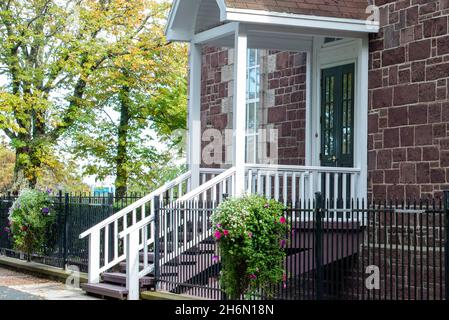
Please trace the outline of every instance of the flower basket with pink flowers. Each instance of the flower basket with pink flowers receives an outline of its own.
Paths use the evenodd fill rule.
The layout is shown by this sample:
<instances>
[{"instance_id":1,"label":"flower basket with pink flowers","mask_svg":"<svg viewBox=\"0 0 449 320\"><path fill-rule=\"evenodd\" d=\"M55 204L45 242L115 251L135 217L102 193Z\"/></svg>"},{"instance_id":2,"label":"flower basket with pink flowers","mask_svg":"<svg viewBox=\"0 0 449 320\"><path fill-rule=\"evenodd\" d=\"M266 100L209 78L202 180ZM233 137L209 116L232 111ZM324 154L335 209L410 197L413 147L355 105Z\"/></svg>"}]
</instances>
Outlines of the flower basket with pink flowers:
<instances>
[{"instance_id":1,"label":"flower basket with pink flowers","mask_svg":"<svg viewBox=\"0 0 449 320\"><path fill-rule=\"evenodd\" d=\"M238 299L256 294L262 290L268 299L274 294L270 289L284 280L285 276L284 263L286 255L285 249L286 245L286 236L290 230L284 213L285 207L281 202L255 195L247 195L238 198L229 198L220 205L212 217L215 229L213 234L218 244L222 267L220 275L220 281L222 288L231 299Z\"/></svg>"}]
</instances>

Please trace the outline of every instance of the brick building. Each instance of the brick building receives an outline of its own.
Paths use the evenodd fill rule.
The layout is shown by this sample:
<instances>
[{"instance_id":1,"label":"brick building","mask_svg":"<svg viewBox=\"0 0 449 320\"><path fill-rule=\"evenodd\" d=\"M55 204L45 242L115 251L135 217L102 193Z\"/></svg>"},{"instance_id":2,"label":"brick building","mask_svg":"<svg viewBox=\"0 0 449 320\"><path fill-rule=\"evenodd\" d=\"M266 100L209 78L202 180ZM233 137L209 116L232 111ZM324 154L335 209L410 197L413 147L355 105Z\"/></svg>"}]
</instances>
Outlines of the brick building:
<instances>
[{"instance_id":1,"label":"brick building","mask_svg":"<svg viewBox=\"0 0 449 320\"><path fill-rule=\"evenodd\" d=\"M405 0L397 1L379 0L374 3L379 9L379 31L369 35L368 99L367 166L367 190L369 195L377 199L407 199L423 197L441 196L442 190L449 189L449 46L448 24L449 0L433 1ZM263 100L260 104L257 117L259 127L273 126L278 129L278 163L285 165L304 165L306 150L306 96L307 92L306 63L308 53L302 52L271 50L260 50L260 92ZM201 102L201 120L203 132L207 128L232 129L232 119L233 49L204 47L202 61ZM245 8L245 1L230 1L240 7ZM230 150L229 144L221 156L226 160L226 150ZM288 12L296 12L294 8L283 8ZM300 13L317 13L303 9ZM272 9L271 5L265 5L263 9ZM209 143L207 137L203 147Z\"/></svg>"}]
</instances>

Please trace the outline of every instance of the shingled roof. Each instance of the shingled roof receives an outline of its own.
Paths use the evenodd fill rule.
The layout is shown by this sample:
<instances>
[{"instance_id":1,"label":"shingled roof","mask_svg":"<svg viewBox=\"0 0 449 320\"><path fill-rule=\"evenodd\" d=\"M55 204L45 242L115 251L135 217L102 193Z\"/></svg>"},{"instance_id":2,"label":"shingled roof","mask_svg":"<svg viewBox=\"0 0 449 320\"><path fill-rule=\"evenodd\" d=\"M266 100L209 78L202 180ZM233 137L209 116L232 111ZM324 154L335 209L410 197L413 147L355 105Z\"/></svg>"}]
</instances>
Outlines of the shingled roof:
<instances>
[{"instance_id":1,"label":"shingled roof","mask_svg":"<svg viewBox=\"0 0 449 320\"><path fill-rule=\"evenodd\" d=\"M262 10L283 13L287 13L309 15L321 16L352 19L364 20L370 15L365 12L370 0L287 0L225 0L227 8Z\"/></svg>"}]
</instances>

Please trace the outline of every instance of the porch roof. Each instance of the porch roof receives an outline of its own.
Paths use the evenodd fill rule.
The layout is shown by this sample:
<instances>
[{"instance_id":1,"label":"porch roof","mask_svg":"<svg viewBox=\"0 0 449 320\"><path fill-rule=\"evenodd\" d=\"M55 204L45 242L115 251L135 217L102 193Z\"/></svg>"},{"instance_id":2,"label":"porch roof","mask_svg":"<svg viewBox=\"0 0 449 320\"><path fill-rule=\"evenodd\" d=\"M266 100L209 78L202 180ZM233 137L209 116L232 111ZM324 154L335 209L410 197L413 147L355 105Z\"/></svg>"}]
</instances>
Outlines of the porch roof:
<instances>
[{"instance_id":1,"label":"porch roof","mask_svg":"<svg viewBox=\"0 0 449 320\"><path fill-rule=\"evenodd\" d=\"M339 0L224 0L227 7L235 9L245 9L260 10L283 13L287 13L319 16L341 18L366 20L369 14L366 12L366 8L370 5L369 0L347 0L343 1Z\"/></svg>"},{"instance_id":2,"label":"porch roof","mask_svg":"<svg viewBox=\"0 0 449 320\"><path fill-rule=\"evenodd\" d=\"M373 10L367 10L371 0L347 0L343 1L337 0L174 0L167 23L166 36L169 41L191 41L196 34L230 22L249 23L255 25L285 27L301 29L307 33L320 32L328 35L330 31L341 31L362 34L378 32L378 21L371 21L373 17ZM371 23L366 23L369 18Z\"/></svg>"}]
</instances>

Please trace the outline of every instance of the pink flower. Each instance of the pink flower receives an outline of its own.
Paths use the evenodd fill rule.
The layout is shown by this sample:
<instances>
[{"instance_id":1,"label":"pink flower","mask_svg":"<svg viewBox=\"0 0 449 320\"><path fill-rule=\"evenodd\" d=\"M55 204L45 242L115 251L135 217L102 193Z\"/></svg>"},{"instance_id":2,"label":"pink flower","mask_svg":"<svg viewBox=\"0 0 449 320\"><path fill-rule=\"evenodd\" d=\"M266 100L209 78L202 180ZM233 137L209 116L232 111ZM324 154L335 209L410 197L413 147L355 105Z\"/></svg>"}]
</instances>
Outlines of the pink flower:
<instances>
[{"instance_id":1,"label":"pink flower","mask_svg":"<svg viewBox=\"0 0 449 320\"><path fill-rule=\"evenodd\" d=\"M221 237L221 232L218 230L216 230L214 234L215 237L218 241Z\"/></svg>"},{"instance_id":2,"label":"pink flower","mask_svg":"<svg viewBox=\"0 0 449 320\"><path fill-rule=\"evenodd\" d=\"M286 245L286 240L284 239L283 238L280 242L280 246L283 247Z\"/></svg>"},{"instance_id":3,"label":"pink flower","mask_svg":"<svg viewBox=\"0 0 449 320\"><path fill-rule=\"evenodd\" d=\"M279 220L281 224L285 224L286 222L286 218L283 216L281 216Z\"/></svg>"},{"instance_id":4,"label":"pink flower","mask_svg":"<svg viewBox=\"0 0 449 320\"><path fill-rule=\"evenodd\" d=\"M219 223L217 223L216 226L217 228L221 228L221 224Z\"/></svg>"},{"instance_id":5,"label":"pink flower","mask_svg":"<svg viewBox=\"0 0 449 320\"><path fill-rule=\"evenodd\" d=\"M283 286L284 289L288 287L287 286L285 282L284 281Z\"/></svg>"},{"instance_id":6,"label":"pink flower","mask_svg":"<svg viewBox=\"0 0 449 320\"><path fill-rule=\"evenodd\" d=\"M248 232L248 237L251 238L252 238L252 234L253 236L252 232Z\"/></svg>"},{"instance_id":7,"label":"pink flower","mask_svg":"<svg viewBox=\"0 0 449 320\"><path fill-rule=\"evenodd\" d=\"M220 258L216 255L215 254L212 258L213 263L214 262L217 262L219 259Z\"/></svg>"},{"instance_id":8,"label":"pink flower","mask_svg":"<svg viewBox=\"0 0 449 320\"><path fill-rule=\"evenodd\" d=\"M229 231L227 230L223 230L223 232L224 236L225 236L229 235Z\"/></svg>"},{"instance_id":9,"label":"pink flower","mask_svg":"<svg viewBox=\"0 0 449 320\"><path fill-rule=\"evenodd\" d=\"M287 276L284 272L283 277L283 281L285 282L287 278Z\"/></svg>"},{"instance_id":10,"label":"pink flower","mask_svg":"<svg viewBox=\"0 0 449 320\"><path fill-rule=\"evenodd\" d=\"M258 277L254 274L252 274L248 276L250 277L248 278L252 279L256 279Z\"/></svg>"}]
</instances>

